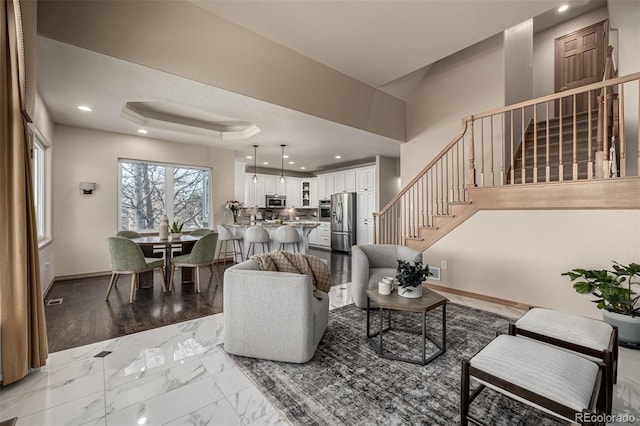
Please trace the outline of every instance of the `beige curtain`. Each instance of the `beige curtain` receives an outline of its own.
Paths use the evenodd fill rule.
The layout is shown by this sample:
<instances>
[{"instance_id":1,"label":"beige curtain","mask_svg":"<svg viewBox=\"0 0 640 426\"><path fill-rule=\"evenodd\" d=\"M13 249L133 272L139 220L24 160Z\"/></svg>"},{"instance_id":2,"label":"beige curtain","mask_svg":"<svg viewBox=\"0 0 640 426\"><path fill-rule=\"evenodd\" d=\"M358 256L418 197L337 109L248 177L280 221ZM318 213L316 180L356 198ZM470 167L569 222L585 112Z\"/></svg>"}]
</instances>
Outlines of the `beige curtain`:
<instances>
[{"instance_id":1,"label":"beige curtain","mask_svg":"<svg viewBox=\"0 0 640 426\"><path fill-rule=\"evenodd\" d=\"M0 301L2 377L2 385L17 381L26 375L30 368L36 368L45 364L48 353L44 310L39 272L38 244L33 197L30 151L26 135L26 123L21 110L23 91L20 82L20 73L25 73L20 68L21 46L19 28L15 23L19 21L19 6L16 0L5 0L0 10L0 64L0 79L2 86L0 93Z\"/></svg>"}]
</instances>

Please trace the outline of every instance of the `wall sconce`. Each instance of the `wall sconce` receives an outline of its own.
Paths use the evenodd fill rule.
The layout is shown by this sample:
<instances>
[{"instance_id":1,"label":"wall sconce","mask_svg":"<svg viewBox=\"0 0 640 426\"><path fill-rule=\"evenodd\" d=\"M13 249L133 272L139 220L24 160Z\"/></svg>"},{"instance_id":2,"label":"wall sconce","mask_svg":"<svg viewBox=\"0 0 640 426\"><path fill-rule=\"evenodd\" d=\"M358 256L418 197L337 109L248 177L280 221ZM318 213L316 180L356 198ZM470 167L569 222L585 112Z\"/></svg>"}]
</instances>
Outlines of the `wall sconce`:
<instances>
[{"instance_id":1,"label":"wall sconce","mask_svg":"<svg viewBox=\"0 0 640 426\"><path fill-rule=\"evenodd\" d=\"M80 190L84 192L82 193L85 195L92 195L96 187L96 184L92 182L80 182Z\"/></svg>"}]
</instances>

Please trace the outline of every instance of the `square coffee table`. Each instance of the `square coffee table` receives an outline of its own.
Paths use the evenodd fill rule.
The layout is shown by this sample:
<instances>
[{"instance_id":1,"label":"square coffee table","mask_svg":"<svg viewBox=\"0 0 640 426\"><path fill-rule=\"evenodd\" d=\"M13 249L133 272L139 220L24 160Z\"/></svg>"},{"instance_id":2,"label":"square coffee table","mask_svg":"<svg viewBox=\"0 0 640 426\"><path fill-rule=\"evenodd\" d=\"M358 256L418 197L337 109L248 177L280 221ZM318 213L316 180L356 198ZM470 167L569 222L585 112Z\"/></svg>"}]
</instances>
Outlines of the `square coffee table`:
<instances>
[{"instance_id":1,"label":"square coffee table","mask_svg":"<svg viewBox=\"0 0 640 426\"><path fill-rule=\"evenodd\" d=\"M421 298L408 298L400 296L396 290L389 295L382 295L375 289L366 290L367 298L367 340L378 355L384 358L424 365L446 352L446 306L448 299L424 287ZM398 357L384 353L383 336L386 332L392 330L422 335L422 356L421 360ZM391 321L392 311L401 311L422 313L422 331L400 328L392 328ZM442 340L440 345L426 334L426 317L428 312L440 306L442 307ZM375 302L379 307L380 319L380 330L372 333L370 329L371 301ZM426 342L427 338L440 350L426 358ZM388 324L384 328L384 313L386 309ZM376 336L379 338L377 344L373 341Z\"/></svg>"}]
</instances>

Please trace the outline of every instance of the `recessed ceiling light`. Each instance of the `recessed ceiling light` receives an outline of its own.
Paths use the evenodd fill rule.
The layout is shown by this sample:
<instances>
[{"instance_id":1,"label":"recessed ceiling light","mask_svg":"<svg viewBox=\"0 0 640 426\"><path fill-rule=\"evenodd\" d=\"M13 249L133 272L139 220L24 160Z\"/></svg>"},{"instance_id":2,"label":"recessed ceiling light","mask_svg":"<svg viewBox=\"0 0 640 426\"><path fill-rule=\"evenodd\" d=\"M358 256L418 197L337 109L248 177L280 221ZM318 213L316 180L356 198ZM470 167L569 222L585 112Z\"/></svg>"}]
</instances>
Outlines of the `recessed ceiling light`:
<instances>
[{"instance_id":1,"label":"recessed ceiling light","mask_svg":"<svg viewBox=\"0 0 640 426\"><path fill-rule=\"evenodd\" d=\"M290 156L286 154L284 155L283 156L284 159L288 159L289 157Z\"/></svg>"},{"instance_id":2,"label":"recessed ceiling light","mask_svg":"<svg viewBox=\"0 0 640 426\"><path fill-rule=\"evenodd\" d=\"M88 106L84 105L79 105L77 108L82 111L89 112L93 111L91 110L93 109Z\"/></svg>"},{"instance_id":3,"label":"recessed ceiling light","mask_svg":"<svg viewBox=\"0 0 640 426\"><path fill-rule=\"evenodd\" d=\"M302 166L299 168L302 170L306 170L306 167Z\"/></svg>"},{"instance_id":4,"label":"recessed ceiling light","mask_svg":"<svg viewBox=\"0 0 640 426\"><path fill-rule=\"evenodd\" d=\"M341 159L342 158L341 155L337 155L336 154L335 159Z\"/></svg>"},{"instance_id":5,"label":"recessed ceiling light","mask_svg":"<svg viewBox=\"0 0 640 426\"><path fill-rule=\"evenodd\" d=\"M569 6L565 4L559 7L557 11L561 13L564 12L569 9Z\"/></svg>"},{"instance_id":6,"label":"recessed ceiling light","mask_svg":"<svg viewBox=\"0 0 640 426\"><path fill-rule=\"evenodd\" d=\"M292 165L296 163L294 161L290 161L289 160L288 164Z\"/></svg>"},{"instance_id":7,"label":"recessed ceiling light","mask_svg":"<svg viewBox=\"0 0 640 426\"><path fill-rule=\"evenodd\" d=\"M263 162L263 165L268 165L269 163L270 162L265 162L267 161Z\"/></svg>"},{"instance_id":8,"label":"recessed ceiling light","mask_svg":"<svg viewBox=\"0 0 640 426\"><path fill-rule=\"evenodd\" d=\"M137 132L141 134L148 134L148 131L144 129L138 129Z\"/></svg>"},{"instance_id":9,"label":"recessed ceiling light","mask_svg":"<svg viewBox=\"0 0 640 426\"><path fill-rule=\"evenodd\" d=\"M250 155L246 156L246 159L250 159L254 158Z\"/></svg>"}]
</instances>

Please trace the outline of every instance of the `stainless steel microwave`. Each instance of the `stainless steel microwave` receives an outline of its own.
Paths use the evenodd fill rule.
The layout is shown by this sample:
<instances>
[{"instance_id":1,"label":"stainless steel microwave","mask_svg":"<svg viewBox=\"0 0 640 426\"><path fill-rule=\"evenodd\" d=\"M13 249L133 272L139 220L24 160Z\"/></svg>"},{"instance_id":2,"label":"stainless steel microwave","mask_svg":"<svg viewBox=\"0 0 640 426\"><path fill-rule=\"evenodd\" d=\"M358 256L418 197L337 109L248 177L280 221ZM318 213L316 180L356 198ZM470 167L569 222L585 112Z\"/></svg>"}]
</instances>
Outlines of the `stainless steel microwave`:
<instances>
[{"instance_id":1,"label":"stainless steel microwave","mask_svg":"<svg viewBox=\"0 0 640 426\"><path fill-rule=\"evenodd\" d=\"M286 207L286 198L285 196L273 195L266 195L265 198L266 198L265 205L267 207Z\"/></svg>"}]
</instances>

